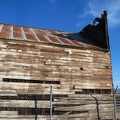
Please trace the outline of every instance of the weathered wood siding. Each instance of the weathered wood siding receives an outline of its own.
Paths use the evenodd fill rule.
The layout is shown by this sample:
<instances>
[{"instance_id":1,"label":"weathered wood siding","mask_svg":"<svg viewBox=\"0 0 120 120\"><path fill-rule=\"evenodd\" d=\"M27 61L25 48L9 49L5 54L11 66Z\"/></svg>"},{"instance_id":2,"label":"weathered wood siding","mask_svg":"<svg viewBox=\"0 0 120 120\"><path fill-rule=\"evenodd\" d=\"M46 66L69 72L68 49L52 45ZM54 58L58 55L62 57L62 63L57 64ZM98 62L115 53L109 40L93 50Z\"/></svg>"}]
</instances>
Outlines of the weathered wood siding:
<instances>
[{"instance_id":1,"label":"weathered wood siding","mask_svg":"<svg viewBox=\"0 0 120 120\"><path fill-rule=\"evenodd\" d=\"M100 108L100 114L101 118L107 120L114 120L114 108L112 90L113 89L112 74L110 56L110 52L92 50L72 48L68 47L63 47L52 45L43 44L37 43L25 42L5 40L0 40L0 92L12 92L17 94L19 93L30 94L34 93L35 94L50 94L50 87L52 84L53 90L53 94L63 94L68 95L65 101L62 101L61 107L55 107L54 110L63 111L75 111L79 109L79 111L88 111L77 115L73 114L69 114L69 120L84 120L88 119L92 120L97 119L96 106L96 101L92 98L90 94L93 94L98 100ZM24 103L28 108L33 106L32 102L29 107L29 101L24 101L19 100L19 104L16 103L16 107L24 107ZM7 100L9 101L1 100L0 107L7 106L11 107L15 101ZM8 111L11 117L16 116L14 120L18 118L17 111ZM5 112L1 110L1 117L3 114L3 118L8 120L8 118L4 118ZM68 104L70 103L74 105L63 107L62 104ZM46 120L47 116L45 117L39 116L38 119ZM49 109L49 105L46 104L45 108L48 107ZM27 119L24 115L24 119L21 120L25 120ZM59 104L60 99L57 99ZM35 119L32 116L31 119ZM74 104L79 104L77 106ZM19 115L20 119L22 118Z\"/></svg>"}]
</instances>

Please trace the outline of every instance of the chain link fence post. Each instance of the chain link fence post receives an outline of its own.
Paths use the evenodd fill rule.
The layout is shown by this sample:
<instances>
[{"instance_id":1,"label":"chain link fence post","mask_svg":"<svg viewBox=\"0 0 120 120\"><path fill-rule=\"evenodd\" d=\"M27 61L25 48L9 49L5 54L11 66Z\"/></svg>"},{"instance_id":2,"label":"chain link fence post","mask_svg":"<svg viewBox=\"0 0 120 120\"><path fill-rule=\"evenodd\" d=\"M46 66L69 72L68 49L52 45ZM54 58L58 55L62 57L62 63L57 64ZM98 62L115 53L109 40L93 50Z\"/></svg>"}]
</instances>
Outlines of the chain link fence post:
<instances>
[{"instance_id":1,"label":"chain link fence post","mask_svg":"<svg viewBox=\"0 0 120 120\"><path fill-rule=\"evenodd\" d=\"M37 97L35 95L35 120L37 120Z\"/></svg>"},{"instance_id":2,"label":"chain link fence post","mask_svg":"<svg viewBox=\"0 0 120 120\"><path fill-rule=\"evenodd\" d=\"M50 120L52 120L52 87L51 85L50 92Z\"/></svg>"},{"instance_id":3,"label":"chain link fence post","mask_svg":"<svg viewBox=\"0 0 120 120\"><path fill-rule=\"evenodd\" d=\"M117 113L116 108L116 92L118 88L118 86L117 86L114 91L113 93L114 101L114 110L115 120L117 119L117 114L116 111Z\"/></svg>"}]
</instances>

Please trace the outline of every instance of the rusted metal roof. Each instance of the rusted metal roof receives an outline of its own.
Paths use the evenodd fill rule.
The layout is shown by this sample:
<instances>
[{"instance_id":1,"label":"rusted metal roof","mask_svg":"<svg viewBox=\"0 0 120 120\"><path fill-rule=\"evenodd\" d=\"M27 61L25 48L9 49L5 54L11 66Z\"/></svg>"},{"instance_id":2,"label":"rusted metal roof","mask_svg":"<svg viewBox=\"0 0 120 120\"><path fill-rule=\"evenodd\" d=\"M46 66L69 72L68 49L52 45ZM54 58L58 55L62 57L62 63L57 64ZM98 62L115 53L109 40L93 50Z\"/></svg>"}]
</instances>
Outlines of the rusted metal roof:
<instances>
[{"instance_id":1,"label":"rusted metal roof","mask_svg":"<svg viewBox=\"0 0 120 120\"><path fill-rule=\"evenodd\" d=\"M36 28L32 28L19 26L4 24L0 24L0 38L3 39L17 40L26 41L37 42L50 44L49 43L60 45L72 46L77 47L91 49L103 50L103 48L97 46L92 43L88 40L84 38L78 33L72 33L60 31L54 30L40 29Z\"/></svg>"}]
</instances>

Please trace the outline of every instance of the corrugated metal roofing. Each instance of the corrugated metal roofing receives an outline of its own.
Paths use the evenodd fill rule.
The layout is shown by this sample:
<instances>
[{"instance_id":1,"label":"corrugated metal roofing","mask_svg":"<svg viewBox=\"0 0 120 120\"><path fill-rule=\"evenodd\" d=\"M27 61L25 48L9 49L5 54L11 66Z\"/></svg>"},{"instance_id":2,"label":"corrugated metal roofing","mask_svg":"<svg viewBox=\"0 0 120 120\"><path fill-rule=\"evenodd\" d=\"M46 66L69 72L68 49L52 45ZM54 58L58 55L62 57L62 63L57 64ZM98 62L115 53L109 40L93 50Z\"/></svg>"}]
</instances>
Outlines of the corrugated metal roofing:
<instances>
[{"instance_id":1,"label":"corrugated metal roofing","mask_svg":"<svg viewBox=\"0 0 120 120\"><path fill-rule=\"evenodd\" d=\"M41 29L35 28L24 27L11 25L4 24L0 24L0 38L5 39L17 40L28 41L38 42L45 43L49 43L63 45L71 46L75 46L83 48L93 49L102 50L102 48L96 46L91 43L87 40L83 38L77 33L72 33L60 31L54 30Z\"/></svg>"}]
</instances>

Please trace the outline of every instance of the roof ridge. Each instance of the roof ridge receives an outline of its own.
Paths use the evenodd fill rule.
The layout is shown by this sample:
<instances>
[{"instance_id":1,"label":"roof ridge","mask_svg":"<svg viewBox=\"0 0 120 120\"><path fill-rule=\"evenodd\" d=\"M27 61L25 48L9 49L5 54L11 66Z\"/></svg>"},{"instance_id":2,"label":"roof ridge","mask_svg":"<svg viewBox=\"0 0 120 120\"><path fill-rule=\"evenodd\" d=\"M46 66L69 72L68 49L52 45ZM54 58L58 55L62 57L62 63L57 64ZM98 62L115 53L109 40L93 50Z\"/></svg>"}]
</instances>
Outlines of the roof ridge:
<instances>
[{"instance_id":1,"label":"roof ridge","mask_svg":"<svg viewBox=\"0 0 120 120\"><path fill-rule=\"evenodd\" d=\"M19 25L15 24L5 23L1 23L0 21L0 24L5 25L15 26L22 27L30 28L39 29L45 30L58 31L63 32L72 33L74 32L69 32L61 30L57 30L46 28L42 28L30 26Z\"/></svg>"}]
</instances>

